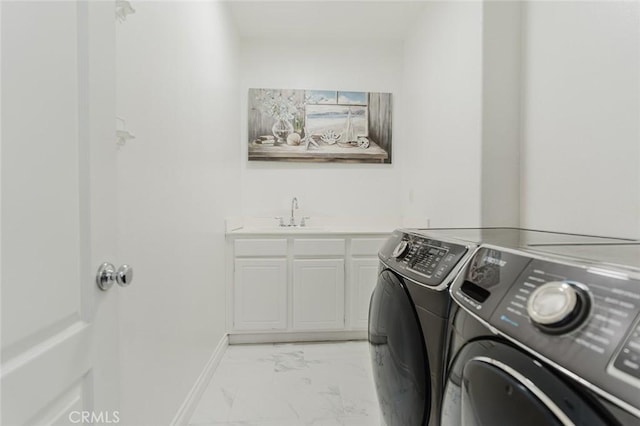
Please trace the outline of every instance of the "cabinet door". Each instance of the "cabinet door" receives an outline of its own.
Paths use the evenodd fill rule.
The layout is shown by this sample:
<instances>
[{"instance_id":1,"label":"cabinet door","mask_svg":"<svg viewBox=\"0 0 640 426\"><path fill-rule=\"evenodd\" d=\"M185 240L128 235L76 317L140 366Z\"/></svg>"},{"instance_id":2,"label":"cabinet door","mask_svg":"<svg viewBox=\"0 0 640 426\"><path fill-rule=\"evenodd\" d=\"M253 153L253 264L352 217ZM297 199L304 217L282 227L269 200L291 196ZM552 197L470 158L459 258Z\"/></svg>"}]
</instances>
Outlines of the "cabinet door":
<instances>
[{"instance_id":1,"label":"cabinet door","mask_svg":"<svg viewBox=\"0 0 640 426\"><path fill-rule=\"evenodd\" d=\"M297 330L344 329L344 259L301 260L297 259L293 261L293 328Z\"/></svg>"},{"instance_id":2,"label":"cabinet door","mask_svg":"<svg viewBox=\"0 0 640 426\"><path fill-rule=\"evenodd\" d=\"M368 325L368 314L370 299L377 281L379 262L378 258L362 258L351 260L351 272L350 277L351 295L350 311L351 327L357 329L367 329Z\"/></svg>"},{"instance_id":3,"label":"cabinet door","mask_svg":"<svg viewBox=\"0 0 640 426\"><path fill-rule=\"evenodd\" d=\"M261 330L286 329L287 293L287 259L235 259L234 294L234 328L245 330Z\"/></svg>"}]
</instances>

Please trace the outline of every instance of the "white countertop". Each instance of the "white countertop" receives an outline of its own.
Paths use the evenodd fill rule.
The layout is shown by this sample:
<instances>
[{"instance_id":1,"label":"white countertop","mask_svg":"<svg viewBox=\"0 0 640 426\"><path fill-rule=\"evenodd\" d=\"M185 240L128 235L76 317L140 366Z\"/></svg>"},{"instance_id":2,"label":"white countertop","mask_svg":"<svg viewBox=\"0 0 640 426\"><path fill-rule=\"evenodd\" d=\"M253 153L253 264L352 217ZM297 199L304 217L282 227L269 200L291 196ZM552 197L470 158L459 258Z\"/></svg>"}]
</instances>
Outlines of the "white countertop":
<instances>
[{"instance_id":1,"label":"white countertop","mask_svg":"<svg viewBox=\"0 0 640 426\"><path fill-rule=\"evenodd\" d=\"M226 232L227 236L256 235L307 235L311 234L318 235L351 234L377 234L386 235L390 234L396 229L402 226L402 221L385 218L343 218L313 217L307 221L307 227L282 227L278 225L278 221L271 217L245 217L243 218L228 218L226 222ZM301 218L295 218L298 223ZM285 223L289 222L285 218Z\"/></svg>"}]
</instances>

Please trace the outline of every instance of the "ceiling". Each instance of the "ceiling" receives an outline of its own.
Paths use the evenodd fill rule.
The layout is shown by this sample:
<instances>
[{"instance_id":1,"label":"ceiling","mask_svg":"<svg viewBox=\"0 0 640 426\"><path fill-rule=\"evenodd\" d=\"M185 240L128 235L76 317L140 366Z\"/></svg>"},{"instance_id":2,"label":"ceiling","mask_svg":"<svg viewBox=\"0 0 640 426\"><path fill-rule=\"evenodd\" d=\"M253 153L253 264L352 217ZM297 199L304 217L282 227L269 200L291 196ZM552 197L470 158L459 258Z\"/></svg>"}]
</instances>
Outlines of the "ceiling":
<instances>
[{"instance_id":1,"label":"ceiling","mask_svg":"<svg viewBox=\"0 0 640 426\"><path fill-rule=\"evenodd\" d=\"M414 20L424 6L424 2L416 1L348 1L330 0L318 1L306 0L284 1L250 1L237 0L228 2L232 17L242 38L254 38L341 39L366 39L399 40L404 39Z\"/></svg>"}]
</instances>

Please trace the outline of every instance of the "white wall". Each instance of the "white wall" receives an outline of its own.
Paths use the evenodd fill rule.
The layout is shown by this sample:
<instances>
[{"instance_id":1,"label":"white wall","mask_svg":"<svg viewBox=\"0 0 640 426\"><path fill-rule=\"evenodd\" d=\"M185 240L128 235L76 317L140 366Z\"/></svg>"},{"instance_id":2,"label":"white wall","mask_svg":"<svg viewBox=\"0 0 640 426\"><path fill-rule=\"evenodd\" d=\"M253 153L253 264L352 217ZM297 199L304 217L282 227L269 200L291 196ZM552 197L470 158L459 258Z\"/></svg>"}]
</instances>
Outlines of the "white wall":
<instances>
[{"instance_id":1,"label":"white wall","mask_svg":"<svg viewBox=\"0 0 640 426\"><path fill-rule=\"evenodd\" d=\"M521 82L521 2L490 1L483 4L482 43L482 117L481 222L482 226L518 226L520 219L520 104Z\"/></svg>"},{"instance_id":2,"label":"white wall","mask_svg":"<svg viewBox=\"0 0 640 426\"><path fill-rule=\"evenodd\" d=\"M640 19L638 2L531 2L526 4L524 18L523 98L522 224L527 227L567 231L640 237L640 67Z\"/></svg>"},{"instance_id":3,"label":"white wall","mask_svg":"<svg viewBox=\"0 0 640 426\"><path fill-rule=\"evenodd\" d=\"M237 41L224 4L216 2L134 2L136 13L119 25L117 34L118 114L124 118L136 138L120 149L118 162L119 230L119 262L133 265L136 275L131 286L120 291L121 299L120 325L122 344L122 423L134 425L157 425L170 423L225 331L224 263L224 217L239 213L240 156L237 147L240 136L238 89Z\"/></svg>"},{"instance_id":4,"label":"white wall","mask_svg":"<svg viewBox=\"0 0 640 426\"><path fill-rule=\"evenodd\" d=\"M401 216L399 187L402 168L401 153L406 150L407 142L396 136L399 121L396 106L403 101L401 90L402 66L402 42L371 40L338 40L334 39L312 40L296 39L244 39L241 44L241 110L242 136L237 148L241 157L242 214L250 216L288 216L291 197L297 196L300 201L300 213L311 216L392 217L399 223ZM247 97L249 88L332 89L391 92L394 109L393 164L352 164L267 162L247 161Z\"/></svg>"},{"instance_id":5,"label":"white wall","mask_svg":"<svg viewBox=\"0 0 640 426\"><path fill-rule=\"evenodd\" d=\"M431 227L456 226L479 226L481 218L481 195L482 47L482 4L478 2L428 2L404 44L404 72L402 78L404 98L400 115L404 118L397 137L404 145L402 154L405 161L401 185L397 190L401 198L407 223L413 223L425 217L431 217Z\"/></svg>"}]
</instances>

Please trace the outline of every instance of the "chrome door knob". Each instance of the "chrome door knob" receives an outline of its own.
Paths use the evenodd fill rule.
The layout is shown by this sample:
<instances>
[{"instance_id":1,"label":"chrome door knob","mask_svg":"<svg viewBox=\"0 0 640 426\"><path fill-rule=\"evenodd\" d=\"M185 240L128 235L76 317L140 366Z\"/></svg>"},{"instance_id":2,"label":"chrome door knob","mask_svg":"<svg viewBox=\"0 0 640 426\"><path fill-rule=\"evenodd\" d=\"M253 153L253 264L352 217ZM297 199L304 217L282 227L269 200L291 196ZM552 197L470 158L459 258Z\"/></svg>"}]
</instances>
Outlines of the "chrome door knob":
<instances>
[{"instance_id":1,"label":"chrome door knob","mask_svg":"<svg viewBox=\"0 0 640 426\"><path fill-rule=\"evenodd\" d=\"M96 278L96 282L98 286L101 290L106 291L110 289L113 285L116 279L116 273L114 265L110 263L106 262L99 266Z\"/></svg>"},{"instance_id":2,"label":"chrome door knob","mask_svg":"<svg viewBox=\"0 0 640 426\"><path fill-rule=\"evenodd\" d=\"M130 285L133 278L133 268L125 263L116 270L113 264L106 262L99 266L96 278L96 283L101 290L106 291L110 289L116 281L122 288Z\"/></svg>"},{"instance_id":3,"label":"chrome door knob","mask_svg":"<svg viewBox=\"0 0 640 426\"><path fill-rule=\"evenodd\" d=\"M133 268L126 264L122 264L118 269L116 273L116 278L117 282L121 287L125 287L131 284L133 277Z\"/></svg>"}]
</instances>

